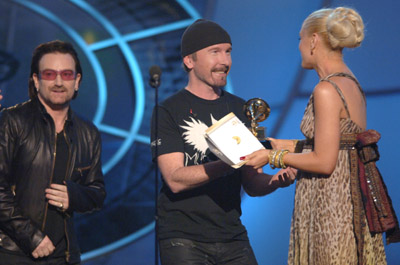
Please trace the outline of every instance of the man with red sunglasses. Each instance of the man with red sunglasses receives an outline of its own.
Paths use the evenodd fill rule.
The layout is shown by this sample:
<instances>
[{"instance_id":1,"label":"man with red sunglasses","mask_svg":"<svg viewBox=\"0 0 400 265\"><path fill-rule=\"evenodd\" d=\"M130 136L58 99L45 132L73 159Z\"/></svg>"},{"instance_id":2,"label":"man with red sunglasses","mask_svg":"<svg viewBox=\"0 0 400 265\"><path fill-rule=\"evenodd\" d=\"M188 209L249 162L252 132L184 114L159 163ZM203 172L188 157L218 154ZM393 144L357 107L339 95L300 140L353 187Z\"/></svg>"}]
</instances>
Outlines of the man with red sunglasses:
<instances>
[{"instance_id":1,"label":"man with red sunglasses","mask_svg":"<svg viewBox=\"0 0 400 265\"><path fill-rule=\"evenodd\" d=\"M0 117L0 264L80 264L80 253L72 217L74 212L89 212L101 208L106 195L101 166L101 141L99 132L93 124L77 116L70 108L70 101L76 97L82 76L82 69L76 52L71 44L59 40L38 45L33 54L29 84L30 101L2 110Z\"/></svg>"}]
</instances>

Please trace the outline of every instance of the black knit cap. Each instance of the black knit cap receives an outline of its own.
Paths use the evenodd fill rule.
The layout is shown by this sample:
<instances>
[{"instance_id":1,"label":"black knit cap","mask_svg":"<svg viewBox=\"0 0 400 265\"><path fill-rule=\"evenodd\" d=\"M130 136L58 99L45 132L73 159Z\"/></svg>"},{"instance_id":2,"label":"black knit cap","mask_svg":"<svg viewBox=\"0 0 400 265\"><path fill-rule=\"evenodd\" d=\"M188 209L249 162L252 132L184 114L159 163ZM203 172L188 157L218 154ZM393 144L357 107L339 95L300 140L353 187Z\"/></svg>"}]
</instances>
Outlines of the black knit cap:
<instances>
[{"instance_id":1,"label":"black knit cap","mask_svg":"<svg viewBox=\"0 0 400 265\"><path fill-rule=\"evenodd\" d=\"M229 35L221 26L214 22L208 20L202 19L198 19L186 29L182 36L181 41L181 54L182 58L204 48L217 44L224 43L228 43L232 44L231 39Z\"/></svg>"}]
</instances>

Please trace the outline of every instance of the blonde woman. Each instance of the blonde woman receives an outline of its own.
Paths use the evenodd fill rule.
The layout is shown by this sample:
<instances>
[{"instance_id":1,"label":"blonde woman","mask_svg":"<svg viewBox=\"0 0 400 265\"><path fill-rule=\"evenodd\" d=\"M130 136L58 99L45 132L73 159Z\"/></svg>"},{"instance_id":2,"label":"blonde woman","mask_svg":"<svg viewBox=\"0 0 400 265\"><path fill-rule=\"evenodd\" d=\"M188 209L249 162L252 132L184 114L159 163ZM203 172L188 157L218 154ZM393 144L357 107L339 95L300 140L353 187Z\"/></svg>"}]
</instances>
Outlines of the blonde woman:
<instances>
[{"instance_id":1,"label":"blonde woman","mask_svg":"<svg viewBox=\"0 0 400 265\"><path fill-rule=\"evenodd\" d=\"M364 37L364 27L362 19L356 11L350 8L340 7L333 9L321 9L310 14L302 24L299 47L302 59L302 67L315 70L320 79L309 99L301 124L301 130L310 144L304 146L301 153L294 153L297 141L272 139L272 145L275 150L261 150L246 156L247 164L259 168L269 163L273 168L291 166L300 170L297 179L294 211L292 219L288 264L310 265L340 264L386 264L386 258L381 234L371 234L367 225L363 226L354 223L355 218L350 172L349 152L341 148L340 141L342 134L359 133L366 130L366 105L365 96L360 85L352 72L343 60L342 48L354 48L360 45ZM361 223L365 224L365 218Z\"/></svg>"}]
</instances>

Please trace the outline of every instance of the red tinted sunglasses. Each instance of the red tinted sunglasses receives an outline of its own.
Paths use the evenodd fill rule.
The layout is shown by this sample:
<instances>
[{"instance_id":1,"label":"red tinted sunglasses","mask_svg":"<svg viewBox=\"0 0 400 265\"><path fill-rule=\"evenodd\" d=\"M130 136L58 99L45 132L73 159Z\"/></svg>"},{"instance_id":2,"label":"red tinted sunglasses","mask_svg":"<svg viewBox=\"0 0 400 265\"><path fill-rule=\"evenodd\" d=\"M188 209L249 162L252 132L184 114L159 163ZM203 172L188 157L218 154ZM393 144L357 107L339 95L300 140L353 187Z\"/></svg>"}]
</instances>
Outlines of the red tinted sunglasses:
<instances>
[{"instance_id":1,"label":"red tinted sunglasses","mask_svg":"<svg viewBox=\"0 0 400 265\"><path fill-rule=\"evenodd\" d=\"M41 71L39 77L44 80L55 80L57 77L57 75L60 75L62 79L62 80L67 81L74 80L76 76L76 74L74 71L70 70L63 70L59 71L48 69Z\"/></svg>"}]
</instances>

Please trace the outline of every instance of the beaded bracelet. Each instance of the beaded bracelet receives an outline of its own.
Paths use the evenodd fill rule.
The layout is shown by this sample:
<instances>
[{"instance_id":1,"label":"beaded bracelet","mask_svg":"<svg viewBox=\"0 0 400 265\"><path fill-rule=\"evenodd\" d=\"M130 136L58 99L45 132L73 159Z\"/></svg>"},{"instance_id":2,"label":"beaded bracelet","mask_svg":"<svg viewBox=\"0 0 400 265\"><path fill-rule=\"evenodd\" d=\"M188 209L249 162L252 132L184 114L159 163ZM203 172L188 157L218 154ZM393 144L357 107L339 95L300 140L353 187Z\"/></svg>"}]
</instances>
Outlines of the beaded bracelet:
<instances>
[{"instance_id":1,"label":"beaded bracelet","mask_svg":"<svg viewBox=\"0 0 400 265\"><path fill-rule=\"evenodd\" d=\"M277 151L275 150L270 150L268 157L268 163L271 163L272 159L273 155L272 157L274 151Z\"/></svg>"},{"instance_id":2,"label":"beaded bracelet","mask_svg":"<svg viewBox=\"0 0 400 265\"><path fill-rule=\"evenodd\" d=\"M274 163L274 167L276 168L280 168L279 159L280 155L282 151L283 150L278 150L275 156Z\"/></svg>"},{"instance_id":3,"label":"beaded bracelet","mask_svg":"<svg viewBox=\"0 0 400 265\"><path fill-rule=\"evenodd\" d=\"M275 169L275 163L276 155L279 150L271 150L269 154L269 162L271 169Z\"/></svg>"}]
</instances>

